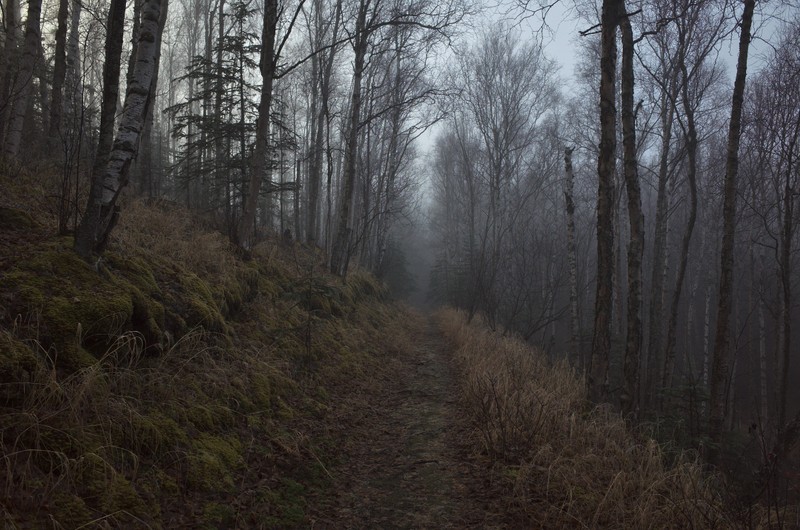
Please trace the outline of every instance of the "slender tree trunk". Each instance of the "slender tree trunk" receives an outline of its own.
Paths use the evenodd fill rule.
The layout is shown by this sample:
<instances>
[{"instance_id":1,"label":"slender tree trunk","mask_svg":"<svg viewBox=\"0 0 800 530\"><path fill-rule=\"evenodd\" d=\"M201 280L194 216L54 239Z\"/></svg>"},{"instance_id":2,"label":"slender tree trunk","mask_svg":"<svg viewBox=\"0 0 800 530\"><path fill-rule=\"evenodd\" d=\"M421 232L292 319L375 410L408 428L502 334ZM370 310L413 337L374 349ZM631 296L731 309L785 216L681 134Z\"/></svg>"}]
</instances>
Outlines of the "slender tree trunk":
<instances>
[{"instance_id":1,"label":"slender tree trunk","mask_svg":"<svg viewBox=\"0 0 800 530\"><path fill-rule=\"evenodd\" d=\"M343 185L335 239L332 251L330 271L334 274L345 275L350 243L350 230L348 226L351 214L356 175L358 152L358 137L360 126L360 117L362 93L362 79L365 67L365 61L369 36L366 30L366 18L370 0L361 0L354 37L354 66L353 87L351 97L351 114L349 119L347 143L345 151L345 160L343 176Z\"/></svg>"},{"instance_id":2,"label":"slender tree trunk","mask_svg":"<svg viewBox=\"0 0 800 530\"><path fill-rule=\"evenodd\" d=\"M81 65L79 43L79 34L82 5L80 1L73 0L70 21L69 36L67 41L66 56L66 75L65 82L67 87L66 98L64 104L64 115L71 120L76 120L82 110L83 90L81 71Z\"/></svg>"},{"instance_id":3,"label":"slender tree trunk","mask_svg":"<svg viewBox=\"0 0 800 530\"><path fill-rule=\"evenodd\" d=\"M149 106L152 102L150 91L155 70L155 59L157 52L159 24L163 0L147 0L142 10L142 18L134 70L131 82L128 86L118 130L102 177L93 179L87 208L75 237L75 250L87 260L94 251L100 253L104 250L118 217L117 199L127 182L131 162L136 153L140 135ZM123 6L123 16L114 17L121 21L124 14L124 1ZM116 68L118 77L119 64Z\"/></svg>"},{"instance_id":4,"label":"slender tree trunk","mask_svg":"<svg viewBox=\"0 0 800 530\"><path fill-rule=\"evenodd\" d=\"M141 155L140 160L137 164L138 168L138 180L139 192L142 193L146 190L148 197L152 198L155 197L153 182L153 135L155 98L156 98L161 55L161 45L164 27L166 26L168 11L168 3L165 2L162 6L156 40L156 54L154 64L154 72L151 83L150 92L152 101L148 106L148 110L145 119L140 143L141 147Z\"/></svg>"},{"instance_id":5,"label":"slender tree trunk","mask_svg":"<svg viewBox=\"0 0 800 530\"><path fill-rule=\"evenodd\" d=\"M601 128L598 161L597 252L597 271L593 342L589 374L587 380L589 397L596 402L606 401L609 397L608 378L611 344L611 324L612 312L614 255L614 182L616 147L616 112L615 108L617 51L616 46L616 31L622 6L620 0L603 0L601 24L601 39L600 124Z\"/></svg>"},{"instance_id":6,"label":"slender tree trunk","mask_svg":"<svg viewBox=\"0 0 800 530\"><path fill-rule=\"evenodd\" d=\"M330 145L325 141L325 134L330 114L330 102L331 82L337 47L332 47L327 51L319 55L319 83L320 99L318 113L316 117L317 127L315 131L317 137L312 141L313 149L312 158L309 176L309 192L307 240L310 244L315 243L320 235L320 190L321 186L324 148L327 144L327 150L331 149ZM329 42L336 42L339 37L340 25L342 18L342 0L336 0L332 34ZM318 1L320 10L322 2ZM316 23L321 26L321 20Z\"/></svg>"},{"instance_id":7,"label":"slender tree trunk","mask_svg":"<svg viewBox=\"0 0 800 530\"><path fill-rule=\"evenodd\" d=\"M66 44L69 8L69 0L59 0L59 6L57 22L56 40L50 107L50 112L48 132L48 151L51 155L58 152L58 141L61 133L63 104L63 90L66 74Z\"/></svg>"},{"instance_id":8,"label":"slender tree trunk","mask_svg":"<svg viewBox=\"0 0 800 530\"><path fill-rule=\"evenodd\" d=\"M795 170L792 158L794 143L789 148L788 165L785 176L783 199L783 224L781 228L780 245L781 254L780 261L780 282L782 290L782 348L781 377L779 390L778 413L779 426L783 426L786 421L788 402L788 393L791 352L792 320L792 245L794 226L794 219L793 212L795 197L797 193L792 186L792 180ZM797 117L800 119L800 112Z\"/></svg>"},{"instance_id":9,"label":"slender tree trunk","mask_svg":"<svg viewBox=\"0 0 800 530\"><path fill-rule=\"evenodd\" d=\"M277 0L266 0L264 8L261 62L262 83L256 130L256 137L255 148L248 165L249 177L242 215L237 232L237 238L236 243L241 247L246 247L250 245L252 236L259 196L267 165L271 124L270 118L273 84L277 58L275 52L275 40L279 13Z\"/></svg>"},{"instance_id":10,"label":"slender tree trunk","mask_svg":"<svg viewBox=\"0 0 800 530\"><path fill-rule=\"evenodd\" d=\"M141 11L144 0L132 0L133 10L131 38L131 53L128 59L126 82L131 83L135 67L135 62L138 43L138 35L141 22Z\"/></svg>"},{"instance_id":11,"label":"slender tree trunk","mask_svg":"<svg viewBox=\"0 0 800 530\"><path fill-rule=\"evenodd\" d=\"M711 286L707 283L705 290L705 297L703 325L703 349L702 372L702 388L705 392L709 387L710 357L710 337L711 333L710 326L711 296ZM705 416L707 409L705 401L701 408L701 416Z\"/></svg>"},{"instance_id":12,"label":"slender tree trunk","mask_svg":"<svg viewBox=\"0 0 800 530\"><path fill-rule=\"evenodd\" d=\"M564 152L565 172L565 184L564 191L567 227L567 247L570 289L570 325L573 361L577 365L583 364L580 349L580 330L578 308L577 252L576 248L575 235L574 175L572 159L573 148L566 148Z\"/></svg>"},{"instance_id":13,"label":"slender tree trunk","mask_svg":"<svg viewBox=\"0 0 800 530\"><path fill-rule=\"evenodd\" d=\"M21 22L20 12L17 0L7 0L5 14L6 31L3 49L0 55L0 149L5 143L6 132L12 104L14 80L16 78L19 61L18 41L20 40L18 28Z\"/></svg>"},{"instance_id":14,"label":"slender tree trunk","mask_svg":"<svg viewBox=\"0 0 800 530\"><path fill-rule=\"evenodd\" d=\"M225 16L224 12L225 0L219 0L218 9L218 22L217 45L215 64L216 73L215 78L214 118L217 123L223 124L222 95L225 84L223 72L223 53L225 33ZM227 176L230 170L225 163L230 156L225 150L224 135L216 133L214 143L214 174L215 186L222 187L225 182L224 205L226 228L230 236L232 225L230 213L230 198L227 190L229 180Z\"/></svg>"},{"instance_id":15,"label":"slender tree trunk","mask_svg":"<svg viewBox=\"0 0 800 530\"><path fill-rule=\"evenodd\" d=\"M644 244L644 219L642 211L637 159L634 105L634 43L631 25L628 14L623 14L620 18L620 26L622 41L622 68L621 73L622 95L622 118L624 157L624 171L628 201L630 232L627 264L628 272L627 336L623 367L624 380L622 393L620 398L622 411L626 415L634 413L637 407L639 358L642 342L641 306L642 302L642 259Z\"/></svg>"},{"instance_id":16,"label":"slender tree trunk","mask_svg":"<svg viewBox=\"0 0 800 530\"><path fill-rule=\"evenodd\" d=\"M17 157L19 150L31 91L33 84L34 71L40 55L39 51L41 44L41 30L40 26L41 12L41 0L29 0L23 51L19 70L14 83L9 101L11 105L11 111L9 115L8 128L3 149L3 155L10 157Z\"/></svg>"},{"instance_id":17,"label":"slender tree trunk","mask_svg":"<svg viewBox=\"0 0 800 530\"><path fill-rule=\"evenodd\" d=\"M765 304L764 300L765 292L764 271L766 271L766 265L764 251L763 247L759 247L759 263L760 267L759 276L758 322L759 330L759 376L760 404L760 422L762 426L767 425L769 419L768 390L766 341L765 316Z\"/></svg>"},{"instance_id":18,"label":"slender tree trunk","mask_svg":"<svg viewBox=\"0 0 800 530\"><path fill-rule=\"evenodd\" d=\"M645 375L653 387L658 381L659 368L661 361L662 334L663 328L663 312L666 263L669 255L666 251L669 201L668 194L669 164L670 152L675 111L672 94L666 94L667 89L674 93L674 77L671 73L669 88L665 87L665 92L662 97L661 124L661 147L658 176L658 180L651 278L647 358L649 369Z\"/></svg>"},{"instance_id":19,"label":"slender tree trunk","mask_svg":"<svg viewBox=\"0 0 800 530\"><path fill-rule=\"evenodd\" d=\"M125 0L112 0L109 9L105 48L105 61L103 69L103 91L97 149L92 170L89 207L76 231L75 247L78 254L88 258L94 250L101 232L102 213L99 206L103 200L103 190L102 185L114 139L114 124L119 95L119 80L121 68L121 55L124 31Z\"/></svg>"},{"instance_id":20,"label":"slender tree trunk","mask_svg":"<svg viewBox=\"0 0 800 530\"><path fill-rule=\"evenodd\" d=\"M721 250L721 262L717 322L711 372L709 414L709 437L711 442L708 457L711 464L716 464L726 415L726 388L730 375L729 365L730 361L730 317L732 305L736 200L736 184L738 169L738 157L741 129L741 120L749 47L751 38L750 31L755 4L755 0L744 0L736 75L733 93L728 139L723 211L723 236Z\"/></svg>"},{"instance_id":21,"label":"slender tree trunk","mask_svg":"<svg viewBox=\"0 0 800 530\"><path fill-rule=\"evenodd\" d=\"M683 55L681 50L680 67L682 75L681 88L686 127L686 144L688 164L687 178L690 192L689 215L682 243L675 290L672 298L667 331L664 368L662 375L661 387L664 391L671 388L674 369L678 312L689 255L692 237L697 215L697 155L698 143L694 113L689 93L689 87L690 79ZM681 41L681 49L686 49Z\"/></svg>"}]
</instances>

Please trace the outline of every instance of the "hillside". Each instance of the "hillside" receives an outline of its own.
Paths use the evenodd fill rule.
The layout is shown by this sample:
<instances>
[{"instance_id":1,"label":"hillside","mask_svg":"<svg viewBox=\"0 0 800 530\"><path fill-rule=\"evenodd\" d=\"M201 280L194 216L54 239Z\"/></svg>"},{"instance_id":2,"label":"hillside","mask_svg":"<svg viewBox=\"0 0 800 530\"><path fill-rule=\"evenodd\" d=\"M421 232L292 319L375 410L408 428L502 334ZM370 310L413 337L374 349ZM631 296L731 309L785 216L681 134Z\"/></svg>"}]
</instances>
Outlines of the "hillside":
<instances>
[{"instance_id":1,"label":"hillside","mask_svg":"<svg viewBox=\"0 0 800 530\"><path fill-rule=\"evenodd\" d=\"M55 237L55 221L36 200L38 190L4 179L6 194L0 207L0 406L2 513L6 528L106 526L165 527L204 525L208 527L292 526L304 521L308 492L325 487L335 448L342 440L327 431L338 398L382 370L383 358L394 355L416 320L387 300L384 288L370 276L356 271L344 283L323 273L320 255L299 246L269 241L257 247L247 261L236 256L223 236L203 227L203 221L171 203L127 203L118 231L102 261L86 265L71 249L71 236Z\"/></svg>"},{"instance_id":2,"label":"hillside","mask_svg":"<svg viewBox=\"0 0 800 530\"><path fill-rule=\"evenodd\" d=\"M710 528L790 526L799 514L792 508L768 509L755 505L735 506L721 479L705 472L695 455L669 453L644 434L631 433L619 416L586 400L584 384L567 365L555 364L527 344L453 310L442 310L428 319L390 300L385 287L365 272L353 271L344 281L327 273L318 251L277 239L265 241L244 258L201 218L171 202L128 201L110 247L101 260L86 264L71 250L72 236L58 236L46 197L28 175L26 184L3 177L0 219L0 484L5 528L285 528L289 527L540 528Z\"/></svg>"}]
</instances>

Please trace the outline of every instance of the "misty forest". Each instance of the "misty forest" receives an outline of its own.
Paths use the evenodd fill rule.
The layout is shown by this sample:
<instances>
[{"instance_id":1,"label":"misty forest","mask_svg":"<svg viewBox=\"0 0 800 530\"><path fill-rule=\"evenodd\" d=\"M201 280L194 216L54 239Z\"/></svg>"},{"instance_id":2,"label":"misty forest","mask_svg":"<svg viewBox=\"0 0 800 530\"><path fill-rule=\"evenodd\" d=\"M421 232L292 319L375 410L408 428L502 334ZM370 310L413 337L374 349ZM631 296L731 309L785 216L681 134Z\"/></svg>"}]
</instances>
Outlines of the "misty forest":
<instances>
[{"instance_id":1,"label":"misty forest","mask_svg":"<svg viewBox=\"0 0 800 530\"><path fill-rule=\"evenodd\" d=\"M790 1L736 0L431 0L1 0L0 15L0 519L8 528L800 528L800 280L800 8Z\"/></svg>"}]
</instances>

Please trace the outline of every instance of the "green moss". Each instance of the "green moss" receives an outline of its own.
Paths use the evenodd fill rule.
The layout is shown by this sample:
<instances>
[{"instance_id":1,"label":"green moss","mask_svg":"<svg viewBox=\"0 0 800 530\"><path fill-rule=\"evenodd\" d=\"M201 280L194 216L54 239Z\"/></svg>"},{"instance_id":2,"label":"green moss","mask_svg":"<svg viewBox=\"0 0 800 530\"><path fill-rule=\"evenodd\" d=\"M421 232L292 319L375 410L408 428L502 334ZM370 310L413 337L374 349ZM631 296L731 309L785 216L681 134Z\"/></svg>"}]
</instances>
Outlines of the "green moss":
<instances>
[{"instance_id":1,"label":"green moss","mask_svg":"<svg viewBox=\"0 0 800 530\"><path fill-rule=\"evenodd\" d=\"M235 520L236 514L234 510L231 506L214 502L209 502L204 506L203 513L203 520L210 528L233 528L235 525Z\"/></svg>"},{"instance_id":2,"label":"green moss","mask_svg":"<svg viewBox=\"0 0 800 530\"><path fill-rule=\"evenodd\" d=\"M29 231L38 226L36 222L30 214L21 210L3 207L0 207L0 230L13 231L11 230L24 231Z\"/></svg>"},{"instance_id":3,"label":"green moss","mask_svg":"<svg viewBox=\"0 0 800 530\"><path fill-rule=\"evenodd\" d=\"M105 258L109 266L122 275L143 293L146 293L151 296L157 295L160 291L153 270L153 264L149 264L142 258L134 256L122 255L115 252L108 252Z\"/></svg>"},{"instance_id":4,"label":"green moss","mask_svg":"<svg viewBox=\"0 0 800 530\"><path fill-rule=\"evenodd\" d=\"M120 333L133 328L134 298L144 299L128 282L106 269L97 272L68 248L68 241L61 239L44 246L27 259L21 260L3 277L0 289L12 292L10 308L13 313L35 318L38 322L35 338L46 348L52 348L59 367L74 370L85 367L101 356ZM151 328L146 331L148 335L158 334L152 327L157 327L157 322L149 322L150 314L144 315L139 307L140 316ZM16 286L14 290L8 289L12 285Z\"/></svg>"},{"instance_id":5,"label":"green moss","mask_svg":"<svg viewBox=\"0 0 800 530\"><path fill-rule=\"evenodd\" d=\"M91 511L82 498L73 494L62 492L54 492L53 503L54 508L53 515L53 519L58 522L61 527L66 528L78 528L88 523L94 519Z\"/></svg>"},{"instance_id":6,"label":"green moss","mask_svg":"<svg viewBox=\"0 0 800 530\"><path fill-rule=\"evenodd\" d=\"M160 501L170 496L174 496L179 494L180 490L176 481L174 478L159 468L148 468L136 484L142 493L143 498L147 499L151 507L157 506Z\"/></svg>"},{"instance_id":7,"label":"green moss","mask_svg":"<svg viewBox=\"0 0 800 530\"><path fill-rule=\"evenodd\" d=\"M273 396L272 391L272 382L269 375L257 372L252 374L250 383L251 395L255 405L260 408L265 409L271 405Z\"/></svg>"},{"instance_id":8,"label":"green moss","mask_svg":"<svg viewBox=\"0 0 800 530\"><path fill-rule=\"evenodd\" d=\"M24 384L30 382L34 374L43 367L41 360L27 345L6 332L0 332L0 401L8 404L20 400L24 395Z\"/></svg>"},{"instance_id":9,"label":"green moss","mask_svg":"<svg viewBox=\"0 0 800 530\"><path fill-rule=\"evenodd\" d=\"M209 331L216 332L228 332L228 327L218 305L215 301L208 283L202 280L195 274L179 267L174 267L166 281L169 282L168 307L169 314L167 320L176 324L174 331L176 336L181 336L190 329L200 326Z\"/></svg>"},{"instance_id":10,"label":"green moss","mask_svg":"<svg viewBox=\"0 0 800 530\"><path fill-rule=\"evenodd\" d=\"M200 430L211 431L217 431L234 424L234 416L232 411L228 408L218 403L209 403L205 404L196 404L188 408L186 412L187 420L196 428Z\"/></svg>"},{"instance_id":11,"label":"green moss","mask_svg":"<svg viewBox=\"0 0 800 530\"><path fill-rule=\"evenodd\" d=\"M106 482L105 490L101 497L100 508L105 513L111 514L121 512L136 516L139 518L147 517L149 511L147 505L139 495L131 483L123 476L115 473L110 480Z\"/></svg>"},{"instance_id":12,"label":"green moss","mask_svg":"<svg viewBox=\"0 0 800 530\"><path fill-rule=\"evenodd\" d=\"M202 434L192 442L192 450L188 457L188 472L187 479L190 487L201 490L210 491L232 491L235 486L233 475L235 471L242 466L241 444L237 438L232 436L222 437Z\"/></svg>"},{"instance_id":13,"label":"green moss","mask_svg":"<svg viewBox=\"0 0 800 530\"><path fill-rule=\"evenodd\" d=\"M78 484L84 500L89 502L91 508L104 515L115 515L111 520L116 520L121 523L123 519L133 518L139 521L150 518L150 510L129 480L119 473L107 462L95 453L86 453L78 462Z\"/></svg>"},{"instance_id":14,"label":"green moss","mask_svg":"<svg viewBox=\"0 0 800 530\"><path fill-rule=\"evenodd\" d=\"M244 307L247 302L251 301L258 292L259 284L259 276L257 268L251 265L236 265L231 272L223 275L220 282L216 284L212 289L212 293L213 297L217 302L223 315L229 317L238 314Z\"/></svg>"},{"instance_id":15,"label":"green moss","mask_svg":"<svg viewBox=\"0 0 800 530\"><path fill-rule=\"evenodd\" d=\"M179 447L188 445L189 438L185 430L172 418L157 410L152 410L144 414L132 414L129 420L130 432L125 434L126 445L144 455L160 455L175 451Z\"/></svg>"},{"instance_id":16,"label":"green moss","mask_svg":"<svg viewBox=\"0 0 800 530\"><path fill-rule=\"evenodd\" d=\"M296 527L302 523L305 517L306 502L305 497L306 490L303 485L289 478L281 478L279 488L262 490L260 494L262 502L270 507L271 516L266 518L264 522L267 527L276 528Z\"/></svg>"}]
</instances>

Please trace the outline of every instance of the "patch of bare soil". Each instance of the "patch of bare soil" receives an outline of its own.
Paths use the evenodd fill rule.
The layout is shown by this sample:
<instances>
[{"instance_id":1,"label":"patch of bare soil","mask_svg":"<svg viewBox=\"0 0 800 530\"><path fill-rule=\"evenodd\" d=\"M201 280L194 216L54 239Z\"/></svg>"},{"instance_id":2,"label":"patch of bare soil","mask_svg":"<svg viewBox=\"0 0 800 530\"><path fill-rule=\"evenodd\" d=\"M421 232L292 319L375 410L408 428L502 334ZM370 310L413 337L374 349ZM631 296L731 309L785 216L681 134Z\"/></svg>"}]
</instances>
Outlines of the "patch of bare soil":
<instances>
[{"instance_id":1,"label":"patch of bare soil","mask_svg":"<svg viewBox=\"0 0 800 530\"><path fill-rule=\"evenodd\" d=\"M352 398L341 403L340 427L347 430L346 442L341 446L339 464L329 471L335 485L333 497L314 501L309 519L314 528L458 528L492 526L483 508L487 503L476 497L482 488L466 454L465 438L469 432L458 410L455 382L447 357L446 345L432 323L422 329L411 350L386 360L380 372Z\"/></svg>"}]
</instances>

